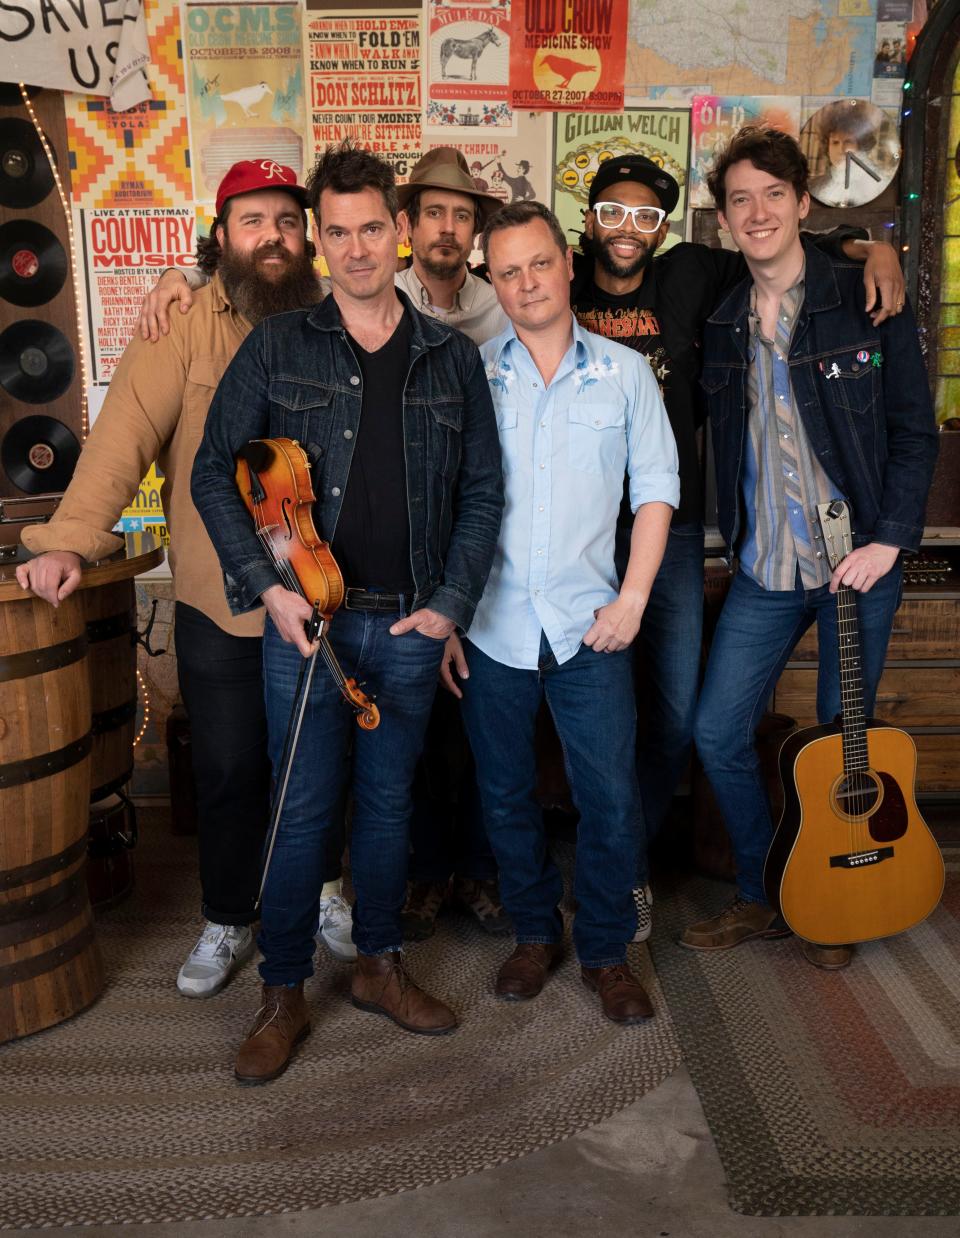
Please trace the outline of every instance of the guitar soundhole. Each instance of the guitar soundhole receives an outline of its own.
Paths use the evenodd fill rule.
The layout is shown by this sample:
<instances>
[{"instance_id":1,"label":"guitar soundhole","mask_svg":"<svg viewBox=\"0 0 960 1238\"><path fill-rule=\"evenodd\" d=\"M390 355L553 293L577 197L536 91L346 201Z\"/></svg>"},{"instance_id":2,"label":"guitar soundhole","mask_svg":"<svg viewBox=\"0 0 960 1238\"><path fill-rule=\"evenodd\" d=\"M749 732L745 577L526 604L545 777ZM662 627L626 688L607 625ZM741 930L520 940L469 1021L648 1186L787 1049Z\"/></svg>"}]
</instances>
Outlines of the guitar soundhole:
<instances>
[{"instance_id":1,"label":"guitar soundhole","mask_svg":"<svg viewBox=\"0 0 960 1238\"><path fill-rule=\"evenodd\" d=\"M881 792L873 776L867 771L854 771L853 773L843 776L836 786L835 797L838 807L844 816L859 817L867 815L873 811L880 800Z\"/></svg>"}]
</instances>

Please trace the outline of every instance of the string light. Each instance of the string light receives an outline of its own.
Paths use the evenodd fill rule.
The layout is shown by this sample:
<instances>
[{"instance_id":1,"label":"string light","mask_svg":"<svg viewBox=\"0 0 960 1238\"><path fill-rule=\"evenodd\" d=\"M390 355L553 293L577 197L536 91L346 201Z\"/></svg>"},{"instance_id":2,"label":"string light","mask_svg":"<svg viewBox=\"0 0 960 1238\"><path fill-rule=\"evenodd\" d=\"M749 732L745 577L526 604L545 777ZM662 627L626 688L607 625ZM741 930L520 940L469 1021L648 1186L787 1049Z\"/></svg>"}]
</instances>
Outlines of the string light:
<instances>
[{"instance_id":1,"label":"string light","mask_svg":"<svg viewBox=\"0 0 960 1238\"><path fill-rule=\"evenodd\" d=\"M133 748L137 747L147 731L151 714L150 701L145 682L141 672L138 667L136 674L138 690L143 706L143 717L140 729L133 741Z\"/></svg>"},{"instance_id":2,"label":"string light","mask_svg":"<svg viewBox=\"0 0 960 1238\"><path fill-rule=\"evenodd\" d=\"M77 261L77 249L69 199L46 135L37 116L25 83L17 82L22 98L50 166L65 218L72 267L74 303L77 325L77 336L80 359L81 389L81 441L85 441L89 433L89 422L87 397L88 377L81 302L79 290L81 286Z\"/></svg>"}]
</instances>

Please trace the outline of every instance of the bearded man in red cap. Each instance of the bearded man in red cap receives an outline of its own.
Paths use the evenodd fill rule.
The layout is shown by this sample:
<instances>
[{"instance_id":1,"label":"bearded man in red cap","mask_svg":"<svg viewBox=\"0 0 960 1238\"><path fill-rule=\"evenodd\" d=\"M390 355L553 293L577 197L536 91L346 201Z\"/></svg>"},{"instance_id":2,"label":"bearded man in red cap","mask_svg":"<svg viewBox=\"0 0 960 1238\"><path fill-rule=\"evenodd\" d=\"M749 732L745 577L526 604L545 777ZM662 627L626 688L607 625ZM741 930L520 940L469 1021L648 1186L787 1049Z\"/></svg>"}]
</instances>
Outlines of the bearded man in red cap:
<instances>
[{"instance_id":1,"label":"bearded man in red cap","mask_svg":"<svg viewBox=\"0 0 960 1238\"><path fill-rule=\"evenodd\" d=\"M190 475L211 400L224 371L252 327L271 314L313 305L321 296L311 263L315 252L306 235L305 194L293 170L268 159L241 161L228 170L219 188L211 234L197 243L197 266L213 277L197 296L194 313L173 317L170 332L154 347L135 335L117 368L103 406L61 505L49 523L25 529L23 543L38 556L17 568L19 584L56 606L79 585L83 560L98 560L123 546L112 530L154 460L163 472L163 505L170 533L170 562L176 597L175 638L181 692L191 720L193 766L198 800L200 869L205 927L176 979L181 994L208 998L253 951L252 930L269 805L270 777L262 687L261 644L263 611L233 617L224 598L218 559L190 496Z\"/></svg>"}]
</instances>

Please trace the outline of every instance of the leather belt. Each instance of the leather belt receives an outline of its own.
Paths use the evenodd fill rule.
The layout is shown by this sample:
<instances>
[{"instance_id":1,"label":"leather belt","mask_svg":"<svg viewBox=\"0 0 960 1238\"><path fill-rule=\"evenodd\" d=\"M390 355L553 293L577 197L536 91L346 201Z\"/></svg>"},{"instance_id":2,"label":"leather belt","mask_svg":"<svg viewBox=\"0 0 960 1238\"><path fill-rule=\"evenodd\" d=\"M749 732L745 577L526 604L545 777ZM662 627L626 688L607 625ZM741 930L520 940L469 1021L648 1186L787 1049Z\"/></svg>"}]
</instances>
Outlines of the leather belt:
<instances>
[{"instance_id":1,"label":"leather belt","mask_svg":"<svg viewBox=\"0 0 960 1238\"><path fill-rule=\"evenodd\" d=\"M414 599L414 593L390 593L370 591L358 588L347 587L343 603L344 609L358 611L377 611L397 613L403 608L408 614Z\"/></svg>"}]
</instances>

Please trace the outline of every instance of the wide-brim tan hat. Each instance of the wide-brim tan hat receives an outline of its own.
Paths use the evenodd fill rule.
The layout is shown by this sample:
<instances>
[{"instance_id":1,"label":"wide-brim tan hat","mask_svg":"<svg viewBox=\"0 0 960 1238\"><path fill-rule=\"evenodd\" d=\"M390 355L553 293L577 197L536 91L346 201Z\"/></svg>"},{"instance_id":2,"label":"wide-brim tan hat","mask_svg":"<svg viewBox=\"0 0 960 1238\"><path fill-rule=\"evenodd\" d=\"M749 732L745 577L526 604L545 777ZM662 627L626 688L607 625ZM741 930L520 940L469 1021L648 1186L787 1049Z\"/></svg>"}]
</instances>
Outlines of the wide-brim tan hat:
<instances>
[{"instance_id":1,"label":"wide-brim tan hat","mask_svg":"<svg viewBox=\"0 0 960 1238\"><path fill-rule=\"evenodd\" d=\"M400 209L405 209L412 196L423 189L430 188L461 193L474 199L477 204L478 216L478 231L483 229L489 216L501 208L504 204L502 199L477 189L469 171L465 158L461 152L452 147L438 147L427 152L412 169L408 183L397 186Z\"/></svg>"}]
</instances>

